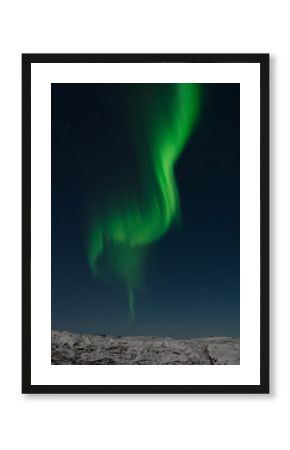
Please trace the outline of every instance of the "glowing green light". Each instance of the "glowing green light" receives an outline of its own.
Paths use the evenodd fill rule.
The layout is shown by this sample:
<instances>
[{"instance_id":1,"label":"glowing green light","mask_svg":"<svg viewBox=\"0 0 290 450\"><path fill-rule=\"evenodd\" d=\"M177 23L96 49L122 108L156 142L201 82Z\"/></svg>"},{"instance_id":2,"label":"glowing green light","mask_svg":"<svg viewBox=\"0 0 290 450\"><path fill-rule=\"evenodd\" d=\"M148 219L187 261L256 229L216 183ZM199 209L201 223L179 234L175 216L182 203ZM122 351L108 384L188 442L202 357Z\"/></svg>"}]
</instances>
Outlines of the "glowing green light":
<instances>
[{"instance_id":1,"label":"glowing green light","mask_svg":"<svg viewBox=\"0 0 290 450\"><path fill-rule=\"evenodd\" d=\"M160 85L154 85L154 95L148 99L141 96L137 101L137 116L128 126L134 143L138 165L138 188L133 185L129 189L114 192L114 196L108 196L102 208L91 214L89 227L87 252L89 265L94 274L101 277L113 275L125 283L127 287L129 307L132 317L134 317L134 292L142 280L145 252L148 245L161 238L169 228L174 220L178 219L180 214L179 196L174 175L174 165L181 153L188 139L199 116L200 108L200 86L196 84L171 84L166 86L166 90Z\"/></svg>"}]
</instances>

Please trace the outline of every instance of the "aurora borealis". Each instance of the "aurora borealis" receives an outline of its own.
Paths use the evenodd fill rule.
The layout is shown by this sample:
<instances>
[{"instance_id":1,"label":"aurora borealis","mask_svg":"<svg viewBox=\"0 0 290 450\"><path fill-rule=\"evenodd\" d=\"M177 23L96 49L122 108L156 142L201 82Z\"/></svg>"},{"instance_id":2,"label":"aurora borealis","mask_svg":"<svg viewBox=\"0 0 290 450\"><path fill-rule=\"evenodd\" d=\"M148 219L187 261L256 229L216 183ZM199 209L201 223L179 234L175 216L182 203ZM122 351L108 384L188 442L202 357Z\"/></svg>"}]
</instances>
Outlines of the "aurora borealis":
<instances>
[{"instance_id":1,"label":"aurora borealis","mask_svg":"<svg viewBox=\"0 0 290 450\"><path fill-rule=\"evenodd\" d=\"M134 114L129 116L126 125L133 138L133 155L137 163L137 176L124 188L123 184L116 183L114 195L104 195L102 201L102 209L96 205L92 209L87 243L88 259L92 272L98 276L103 277L104 271L119 278L126 286L131 314L134 316L134 292L141 280L145 254L148 246L163 236L169 228L173 221L179 218L180 214L179 196L174 174L174 165L183 150L185 144L189 137L200 114L200 86L195 84L171 84L169 85L147 85L135 90L134 100L128 98L128 107L134 109ZM106 261L105 270L102 265Z\"/></svg>"},{"instance_id":2,"label":"aurora borealis","mask_svg":"<svg viewBox=\"0 0 290 450\"><path fill-rule=\"evenodd\" d=\"M239 335L240 279L239 269L240 245L239 217L240 93L238 84L125 84L52 84L52 222L52 328L115 335L139 335L186 337Z\"/></svg>"}]
</instances>

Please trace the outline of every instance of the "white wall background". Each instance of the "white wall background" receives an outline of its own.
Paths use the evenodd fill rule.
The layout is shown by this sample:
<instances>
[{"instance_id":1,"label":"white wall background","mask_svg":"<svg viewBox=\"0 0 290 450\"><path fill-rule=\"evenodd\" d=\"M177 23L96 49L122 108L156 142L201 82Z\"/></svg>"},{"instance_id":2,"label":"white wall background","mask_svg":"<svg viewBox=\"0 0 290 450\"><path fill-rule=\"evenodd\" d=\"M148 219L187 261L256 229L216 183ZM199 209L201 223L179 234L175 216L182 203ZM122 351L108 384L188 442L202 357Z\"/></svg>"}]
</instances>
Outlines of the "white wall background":
<instances>
[{"instance_id":1,"label":"white wall background","mask_svg":"<svg viewBox=\"0 0 290 450\"><path fill-rule=\"evenodd\" d=\"M236 2L229 0L177 1L137 0L76 1L52 0L44 2L37 0L12 0L0 3L0 47L1 51L0 90L0 189L1 215L0 249L1 261L0 274L1 392L0 403L1 421L0 444L5 450L22 448L31 450L61 448L137 449L160 448L236 449L253 448L271 449L276 446L287 448L289 415L289 379L290 367L288 351L290 304L289 273L289 233L290 227L289 198L290 186L289 103L290 99L289 14L286 1L281 0L260 2L251 0ZM31 396L24 396L20 394L21 370L20 337L21 321L21 262L20 255L21 233L21 52L271 52L271 58L271 321L272 330L271 347L271 396Z\"/></svg>"}]
</instances>

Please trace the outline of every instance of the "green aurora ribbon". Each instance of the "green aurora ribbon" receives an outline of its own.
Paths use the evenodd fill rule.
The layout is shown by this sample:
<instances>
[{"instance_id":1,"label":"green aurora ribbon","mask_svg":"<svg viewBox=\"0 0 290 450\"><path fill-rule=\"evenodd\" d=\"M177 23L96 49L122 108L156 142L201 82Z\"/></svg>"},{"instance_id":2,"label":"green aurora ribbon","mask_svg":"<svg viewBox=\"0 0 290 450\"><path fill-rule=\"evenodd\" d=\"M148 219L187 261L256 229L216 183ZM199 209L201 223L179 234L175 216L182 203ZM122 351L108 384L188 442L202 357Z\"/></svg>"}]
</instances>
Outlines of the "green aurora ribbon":
<instances>
[{"instance_id":1,"label":"green aurora ribbon","mask_svg":"<svg viewBox=\"0 0 290 450\"><path fill-rule=\"evenodd\" d=\"M127 130L133 144L137 170L137 182L124 189L120 189L116 186L113 194L105 198L101 209L98 205L92 206L89 221L87 243L87 257L92 273L103 279L113 276L124 283L127 288L129 308L133 318L135 313L134 304L134 292L142 281L146 250L148 246L162 237L167 231L175 220L179 221L180 213L179 197L174 174L174 166L195 126L200 114L201 88L199 84L142 84L134 97L128 99L128 107L134 110L128 116Z\"/></svg>"}]
</instances>

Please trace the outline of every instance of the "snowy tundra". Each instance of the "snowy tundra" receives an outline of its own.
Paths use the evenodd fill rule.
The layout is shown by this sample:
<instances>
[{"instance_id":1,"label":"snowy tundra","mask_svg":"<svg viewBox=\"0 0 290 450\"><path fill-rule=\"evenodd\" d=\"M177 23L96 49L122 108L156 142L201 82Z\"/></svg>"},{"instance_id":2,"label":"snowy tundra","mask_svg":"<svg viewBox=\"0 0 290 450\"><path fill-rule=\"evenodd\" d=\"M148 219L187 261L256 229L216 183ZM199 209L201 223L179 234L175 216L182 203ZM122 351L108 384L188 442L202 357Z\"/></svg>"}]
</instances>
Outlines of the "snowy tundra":
<instances>
[{"instance_id":1,"label":"snowy tundra","mask_svg":"<svg viewBox=\"0 0 290 450\"><path fill-rule=\"evenodd\" d=\"M123 365L127 364L152 365L236 365L240 364L240 343L239 339L230 337L217 337L186 339L178 339L167 337L158 337L136 336L118 337L90 334L81 334L64 331L52 331L51 356L51 363L54 365Z\"/></svg>"}]
</instances>

